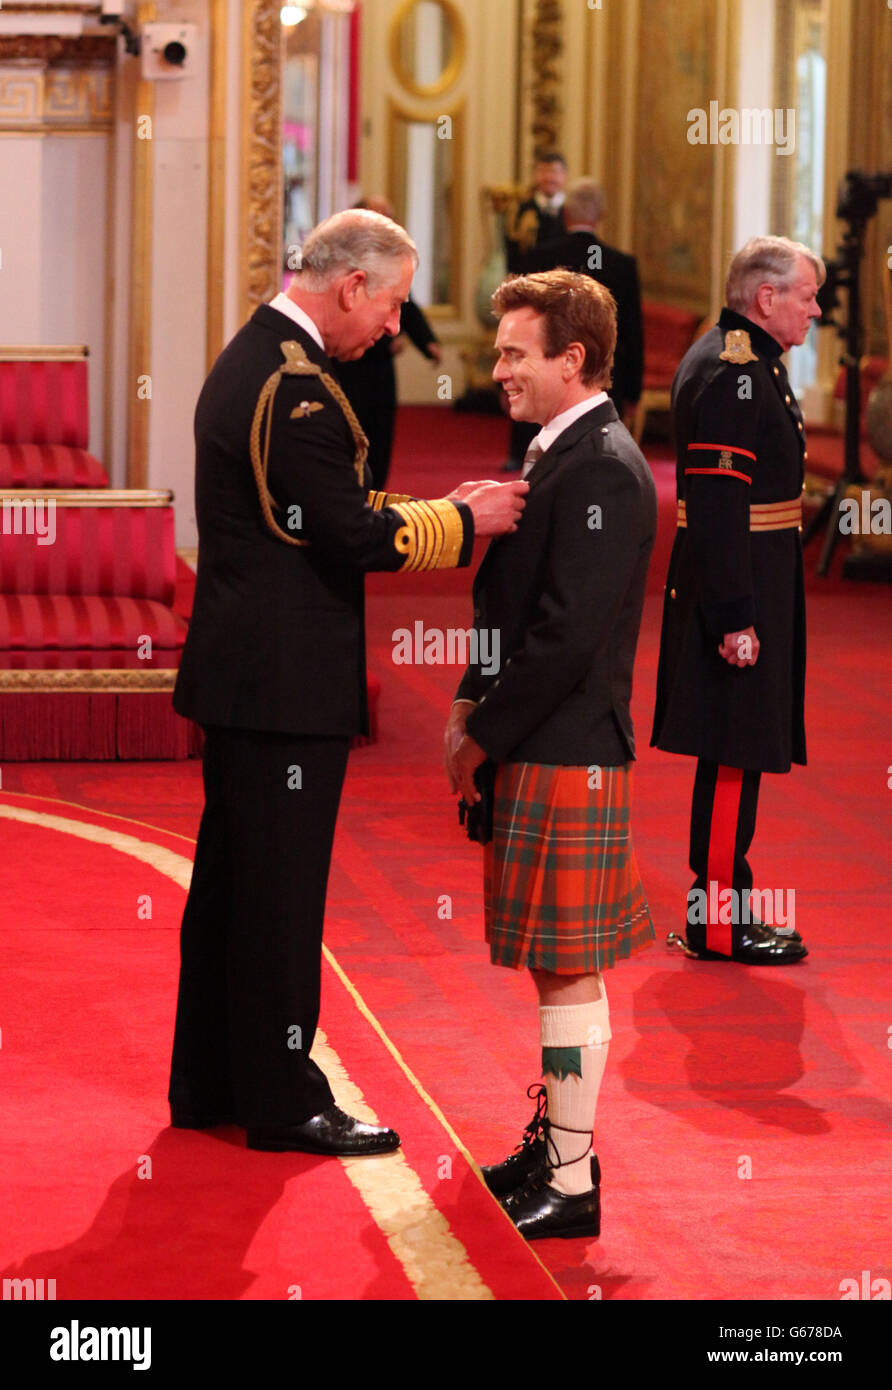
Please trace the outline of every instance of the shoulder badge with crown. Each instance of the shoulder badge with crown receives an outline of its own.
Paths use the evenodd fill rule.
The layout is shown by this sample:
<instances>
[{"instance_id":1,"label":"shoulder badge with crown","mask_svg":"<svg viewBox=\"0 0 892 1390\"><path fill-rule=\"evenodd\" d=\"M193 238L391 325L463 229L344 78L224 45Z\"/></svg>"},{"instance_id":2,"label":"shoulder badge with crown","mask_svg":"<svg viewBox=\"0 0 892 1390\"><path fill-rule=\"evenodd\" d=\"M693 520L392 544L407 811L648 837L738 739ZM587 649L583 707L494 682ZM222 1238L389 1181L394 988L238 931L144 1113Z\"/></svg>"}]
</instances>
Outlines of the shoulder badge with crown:
<instances>
[{"instance_id":1,"label":"shoulder badge with crown","mask_svg":"<svg viewBox=\"0 0 892 1390\"><path fill-rule=\"evenodd\" d=\"M724 340L724 349L720 354L720 359L736 365L742 365L749 362L758 361L757 355L753 353L749 334L746 330L734 329L726 332Z\"/></svg>"}]
</instances>

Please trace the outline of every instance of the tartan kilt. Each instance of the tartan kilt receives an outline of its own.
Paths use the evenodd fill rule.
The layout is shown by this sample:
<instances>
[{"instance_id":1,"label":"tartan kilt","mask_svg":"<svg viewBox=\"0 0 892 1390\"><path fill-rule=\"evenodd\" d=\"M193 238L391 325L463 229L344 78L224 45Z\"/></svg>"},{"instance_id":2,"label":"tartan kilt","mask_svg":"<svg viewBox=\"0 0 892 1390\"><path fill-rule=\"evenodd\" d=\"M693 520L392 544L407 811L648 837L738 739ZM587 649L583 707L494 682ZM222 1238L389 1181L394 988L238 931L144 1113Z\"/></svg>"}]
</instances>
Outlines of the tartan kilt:
<instances>
[{"instance_id":1,"label":"tartan kilt","mask_svg":"<svg viewBox=\"0 0 892 1390\"><path fill-rule=\"evenodd\" d=\"M503 762L496 770L492 839L484 846L484 904L486 937L493 963L517 969L530 968L561 974L597 973L649 945L656 935L637 868L630 832L631 764L600 768L602 787L590 788L590 768Z\"/></svg>"}]
</instances>

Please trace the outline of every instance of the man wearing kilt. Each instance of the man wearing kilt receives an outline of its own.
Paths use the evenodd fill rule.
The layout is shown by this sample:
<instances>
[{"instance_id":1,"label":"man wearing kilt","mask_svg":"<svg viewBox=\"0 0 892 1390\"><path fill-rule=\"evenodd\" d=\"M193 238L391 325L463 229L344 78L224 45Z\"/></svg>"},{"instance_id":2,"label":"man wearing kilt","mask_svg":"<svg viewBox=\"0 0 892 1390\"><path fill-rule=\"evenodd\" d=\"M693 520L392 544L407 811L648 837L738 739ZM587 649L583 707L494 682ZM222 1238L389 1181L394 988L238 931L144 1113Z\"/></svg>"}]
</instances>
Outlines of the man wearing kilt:
<instances>
[{"instance_id":1,"label":"man wearing kilt","mask_svg":"<svg viewBox=\"0 0 892 1390\"><path fill-rule=\"evenodd\" d=\"M772 236L753 238L733 258L726 282L726 303L717 325L691 347L680 365L671 391L677 456L677 529L666 586L652 743L667 751L697 757L690 823L690 867L695 877L689 896L685 937L669 934L693 959L788 965L808 955L790 920L789 902L777 919L778 891L758 896L773 912L767 923L751 901L753 875L746 858L754 834L761 773L783 773L806 761L804 721L805 617L801 532L801 495L805 455L804 422L780 357L792 346L803 342L812 319L820 315L815 293L826 276L822 260L802 244Z\"/></svg>"},{"instance_id":2,"label":"man wearing kilt","mask_svg":"<svg viewBox=\"0 0 892 1390\"><path fill-rule=\"evenodd\" d=\"M495 769L492 835L485 847L484 888L486 934L493 963L531 971L537 988L544 1085L519 1151L483 1173L526 1238L600 1234L600 1168L592 1150L594 1116L611 1034L603 971L648 945L655 935L630 841L630 798L634 743L630 709L633 664L656 521L656 493L650 470L607 397L616 337L616 303L607 288L582 273L556 270L507 279L492 298L499 325L494 376L506 389L512 419L542 422L523 467L531 489L519 531L490 546L474 582L474 618L478 633L499 633L499 649L477 642L476 650L501 650L501 670L472 662L461 680L446 731L446 762L451 784L470 805L479 799L473 775L486 759Z\"/></svg>"}]
</instances>

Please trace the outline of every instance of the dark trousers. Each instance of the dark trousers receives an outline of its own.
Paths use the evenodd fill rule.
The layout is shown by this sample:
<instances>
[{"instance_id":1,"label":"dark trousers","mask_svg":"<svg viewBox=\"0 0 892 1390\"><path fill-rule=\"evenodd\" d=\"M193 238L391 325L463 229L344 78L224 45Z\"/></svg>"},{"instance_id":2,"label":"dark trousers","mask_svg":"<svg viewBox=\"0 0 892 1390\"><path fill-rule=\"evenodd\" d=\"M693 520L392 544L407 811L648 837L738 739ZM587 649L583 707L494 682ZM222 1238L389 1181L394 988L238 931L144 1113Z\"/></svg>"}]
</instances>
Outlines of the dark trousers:
<instances>
[{"instance_id":1,"label":"dark trousers","mask_svg":"<svg viewBox=\"0 0 892 1390\"><path fill-rule=\"evenodd\" d=\"M700 758L697 763L692 800L690 835L690 867L696 878L691 890L706 894L705 926L692 926L690 900L687 936L692 945L730 954L732 947L732 923L720 921L709 905L725 889L734 888L740 905L753 886L753 875L746 857L754 835L761 772L728 767ZM709 890L714 881L718 888Z\"/></svg>"},{"instance_id":2,"label":"dark trousers","mask_svg":"<svg viewBox=\"0 0 892 1390\"><path fill-rule=\"evenodd\" d=\"M247 1127L298 1124L327 1108L333 1100L325 1075L309 1058L319 1016L322 931L332 843L350 739L304 737L208 727L204 752L205 799L191 884L181 929L181 966L169 1096L172 1112L195 1118L229 1118Z\"/></svg>"}]
</instances>

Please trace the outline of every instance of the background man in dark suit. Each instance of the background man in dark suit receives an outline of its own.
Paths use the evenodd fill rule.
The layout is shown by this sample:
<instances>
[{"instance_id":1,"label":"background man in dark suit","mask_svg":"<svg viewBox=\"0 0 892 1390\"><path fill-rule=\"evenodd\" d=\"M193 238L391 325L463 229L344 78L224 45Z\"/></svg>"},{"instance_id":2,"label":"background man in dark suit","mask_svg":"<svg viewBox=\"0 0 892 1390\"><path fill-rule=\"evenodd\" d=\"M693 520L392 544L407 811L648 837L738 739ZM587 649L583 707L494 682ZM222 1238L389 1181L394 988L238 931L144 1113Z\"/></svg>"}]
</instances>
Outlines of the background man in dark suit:
<instances>
[{"instance_id":1,"label":"background man in dark suit","mask_svg":"<svg viewBox=\"0 0 892 1390\"><path fill-rule=\"evenodd\" d=\"M490 545L474 584L475 628L499 632L503 666L497 673L472 663L459 686L446 731L446 762L451 784L469 803L478 799L472 776L486 758L496 764L492 839L485 847L485 929L493 963L532 970L538 993L546 1108L528 1128L521 1151L483 1173L526 1237L598 1235L600 1169L592 1151L593 1120L611 1032L602 971L650 943L654 933L631 847L629 815L634 738L630 710L633 665L656 521L656 491L650 470L605 393L616 336L615 306L609 291L589 277L558 270L505 281L493 298L499 324L495 378L504 385L513 417L544 424L528 452L529 497L518 534Z\"/></svg>"},{"instance_id":2,"label":"background man in dark suit","mask_svg":"<svg viewBox=\"0 0 892 1390\"><path fill-rule=\"evenodd\" d=\"M550 261L548 265L526 266L527 253L559 236L563 232L562 210L564 205L567 168L565 158L557 151L544 151L537 159L534 172L534 185L531 195L520 203L506 235L506 268L510 274L524 273L528 269L549 269L558 263ZM505 472L521 471L525 453L535 432L529 423L512 419L509 436L509 454Z\"/></svg>"},{"instance_id":3,"label":"background man in dark suit","mask_svg":"<svg viewBox=\"0 0 892 1390\"><path fill-rule=\"evenodd\" d=\"M592 179L582 178L573 181L567 188L563 211L563 231L556 238L540 241L520 258L519 269L524 273L563 267L591 276L610 290L617 305L617 339L610 395L620 416L640 399L643 376L643 332L639 277L636 259L601 241L595 233L604 213L604 199L602 189Z\"/></svg>"},{"instance_id":4,"label":"background man in dark suit","mask_svg":"<svg viewBox=\"0 0 892 1390\"><path fill-rule=\"evenodd\" d=\"M720 322L687 351L673 382L672 404L677 456L678 525L666 584L652 743L665 750L697 757L690 823L690 867L694 875L684 939L671 934L694 958L757 964L787 964L808 954L785 912L780 936L749 913L753 875L746 858L754 833L761 772L783 773L806 760L804 723L805 615L801 535L801 499L805 452L804 423L782 361L782 353L804 341L811 319L821 315L815 295L825 276L823 261L806 247L778 236L748 241L731 263Z\"/></svg>"},{"instance_id":5,"label":"background man in dark suit","mask_svg":"<svg viewBox=\"0 0 892 1390\"><path fill-rule=\"evenodd\" d=\"M229 1121L246 1126L249 1147L335 1154L385 1152L400 1143L394 1131L361 1124L336 1108L327 1079L309 1056L318 1019L324 902L335 821L351 736L367 729L363 571L428 569L468 564L474 533L495 536L516 526L527 484L464 484L451 498L428 503L369 491L364 437L332 371L331 357L355 359L384 333L393 334L418 260L407 232L374 212L349 211L329 219L310 234L303 248L302 266L286 293L258 309L218 358L200 396L196 413L196 502L200 544L194 609L174 696L175 709L205 726L205 805L181 936L181 968L169 1096L173 1125L198 1128Z\"/></svg>"}]
</instances>

